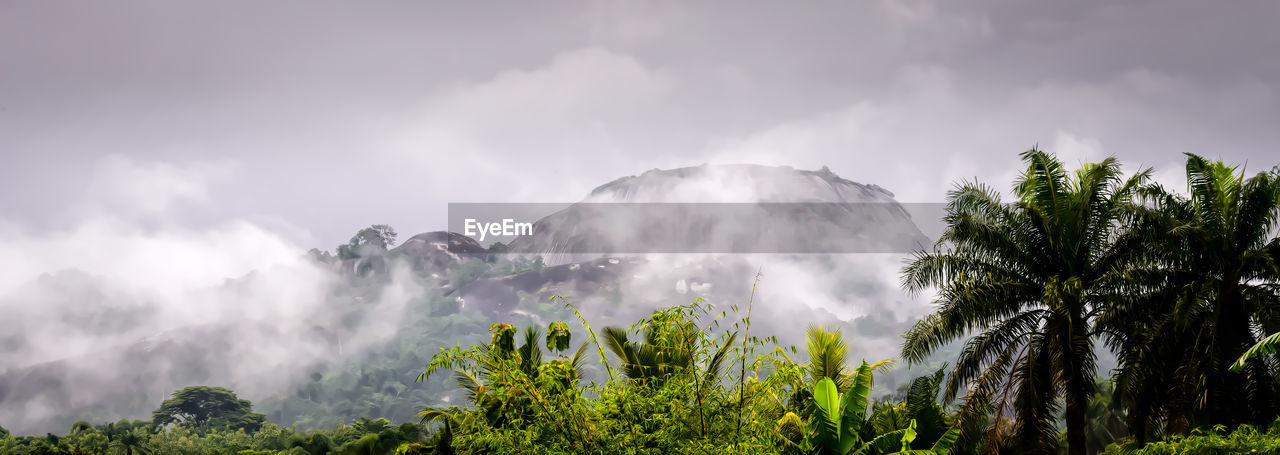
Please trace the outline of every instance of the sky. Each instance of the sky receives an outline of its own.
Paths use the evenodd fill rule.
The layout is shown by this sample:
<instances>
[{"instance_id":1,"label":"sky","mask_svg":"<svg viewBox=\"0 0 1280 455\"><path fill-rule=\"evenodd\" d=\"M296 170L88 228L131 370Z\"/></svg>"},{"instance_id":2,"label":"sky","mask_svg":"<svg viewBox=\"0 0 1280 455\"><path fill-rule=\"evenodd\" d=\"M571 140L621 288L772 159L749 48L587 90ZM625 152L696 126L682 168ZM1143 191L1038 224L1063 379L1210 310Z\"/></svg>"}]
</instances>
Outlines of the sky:
<instances>
[{"instance_id":1,"label":"sky","mask_svg":"<svg viewBox=\"0 0 1280 455\"><path fill-rule=\"evenodd\" d=\"M1115 155L1130 167L1155 166L1159 180L1178 186L1182 152L1193 152L1263 170L1280 163L1280 30L1280 2L1127 1L896 0L787 2L765 1L326 2L0 1L0 253L37 257L38 267L122 268L109 253L179 243L196 255L222 253L211 267L224 276L314 246L330 249L367 224L391 223L403 236L444 228L448 202L564 202L582 199L592 188L621 176L704 163L755 163L817 169L825 165L842 177L887 188L902 202L939 202L958 180L974 178L1005 189L1019 168L1017 154L1036 144L1074 163Z\"/></svg>"}]
</instances>

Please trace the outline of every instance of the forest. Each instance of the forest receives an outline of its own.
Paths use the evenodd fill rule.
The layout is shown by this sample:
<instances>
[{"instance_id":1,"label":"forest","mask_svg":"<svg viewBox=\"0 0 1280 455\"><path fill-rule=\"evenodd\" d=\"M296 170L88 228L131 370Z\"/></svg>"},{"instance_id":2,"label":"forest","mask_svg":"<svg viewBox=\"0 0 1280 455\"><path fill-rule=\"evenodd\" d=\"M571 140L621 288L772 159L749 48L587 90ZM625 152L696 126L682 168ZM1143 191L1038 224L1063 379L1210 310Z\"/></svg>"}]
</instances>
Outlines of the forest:
<instances>
[{"instance_id":1,"label":"forest","mask_svg":"<svg viewBox=\"0 0 1280 455\"><path fill-rule=\"evenodd\" d=\"M902 333L900 358L851 359L847 324L820 320L787 334L765 333L752 320L756 289L731 308L715 308L698 299L661 308L628 326L596 324L566 295L535 303L548 324L438 311L439 302L429 302L411 337L401 339L394 350L370 354L374 367L337 375L316 373L292 395L256 405L217 385L192 385L153 405L152 419L97 423L78 421L62 434L20 437L0 428L0 454L429 454L475 453L1012 454L1145 454L1280 453L1280 360L1273 355L1280 344L1280 168L1249 174L1243 167L1186 154L1186 190L1164 187L1149 168L1126 173L1116 157L1072 167L1049 152L1033 149L1020 155L1023 170L1005 191L981 182L959 181L946 196L945 231L932 248L910 256L899 272L904 292L934 297L933 312ZM509 262L496 265L463 264L449 271L455 283L542 265L534 262ZM877 385L877 377L909 367L917 376L892 388ZM427 353L413 345L426 336L449 340L450 348ZM454 393L456 403L422 407L423 395ZM362 243L354 239L338 256L359 255ZM334 414L349 416L341 424L324 420ZM359 391L365 399L351 400L345 391ZM801 346L788 345L779 338L804 340ZM397 373L411 367L417 377ZM1114 368L1099 360L1114 357Z\"/></svg>"}]
</instances>

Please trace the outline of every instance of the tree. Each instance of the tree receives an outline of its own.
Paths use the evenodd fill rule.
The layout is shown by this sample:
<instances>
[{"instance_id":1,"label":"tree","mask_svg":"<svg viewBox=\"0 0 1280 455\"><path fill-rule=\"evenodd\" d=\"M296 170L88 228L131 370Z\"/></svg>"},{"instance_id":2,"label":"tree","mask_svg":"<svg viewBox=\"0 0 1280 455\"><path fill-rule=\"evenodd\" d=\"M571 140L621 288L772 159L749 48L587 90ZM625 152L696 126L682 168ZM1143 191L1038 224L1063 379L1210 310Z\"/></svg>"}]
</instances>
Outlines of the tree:
<instances>
[{"instance_id":1,"label":"tree","mask_svg":"<svg viewBox=\"0 0 1280 455\"><path fill-rule=\"evenodd\" d=\"M979 330L964 346L947 382L947 400L968 389L961 411L961 420L976 418L994 406L998 416L1010 408L1016 416L1015 437L1030 450L1049 452L1057 445L1056 420L1060 403L1065 404L1068 454L1086 453L1086 412L1096 370L1093 339L1097 315L1115 293L1124 268L1142 251L1143 239L1123 226L1122 216L1139 187L1149 178L1149 169L1124 180L1115 158L1086 165L1070 174L1055 156L1034 148L1020 155L1027 167L1012 188L1017 201L1006 205L990 186L965 182L949 193L944 221L948 226L932 252L919 252L903 272L904 287L913 293L937 286L937 311L916 324L906 335L902 357L917 364L945 344Z\"/></svg>"},{"instance_id":2,"label":"tree","mask_svg":"<svg viewBox=\"0 0 1280 455\"><path fill-rule=\"evenodd\" d=\"M634 381L660 384L671 374L688 368L693 360L694 346L700 330L693 322L673 313L655 312L645 325L644 342L628 340L628 329L616 326L604 327L602 341L605 348L618 357L620 362L620 369L626 377Z\"/></svg>"},{"instance_id":3,"label":"tree","mask_svg":"<svg viewBox=\"0 0 1280 455\"><path fill-rule=\"evenodd\" d=\"M303 452L310 455L322 455L331 453L335 449L334 444L331 438L323 432L315 432L317 433L306 435L296 435L286 444L291 448L298 448Z\"/></svg>"},{"instance_id":4,"label":"tree","mask_svg":"<svg viewBox=\"0 0 1280 455\"><path fill-rule=\"evenodd\" d=\"M109 450L110 442L106 436L95 430L89 430L76 435L73 447L77 453L86 452L96 454L106 453Z\"/></svg>"},{"instance_id":5,"label":"tree","mask_svg":"<svg viewBox=\"0 0 1280 455\"><path fill-rule=\"evenodd\" d=\"M240 399L230 390L222 387L190 386L173 393L172 398L163 401L160 407L153 412L153 425L158 429L170 424L177 424L197 430L218 429L243 429L248 432L258 431L265 421L265 415L252 412L252 405L248 400Z\"/></svg>"},{"instance_id":6,"label":"tree","mask_svg":"<svg viewBox=\"0 0 1280 455\"><path fill-rule=\"evenodd\" d=\"M312 261L324 264L330 263L334 260L334 256L327 251L322 251L317 248L312 248L307 253L306 257Z\"/></svg>"},{"instance_id":7,"label":"tree","mask_svg":"<svg viewBox=\"0 0 1280 455\"><path fill-rule=\"evenodd\" d=\"M810 380L815 383L824 378L828 378L834 381L838 387L844 388L851 377L845 376L845 366L848 348L847 343L844 341L842 331L838 329L831 330L818 326L811 326L806 331L806 348L810 359L809 366Z\"/></svg>"},{"instance_id":8,"label":"tree","mask_svg":"<svg viewBox=\"0 0 1280 455\"><path fill-rule=\"evenodd\" d=\"M1212 424L1269 423L1277 411L1274 365L1259 359L1244 362L1237 373L1229 369L1264 332L1280 331L1280 300L1275 285L1277 274L1276 239L1271 236L1280 212L1280 178L1274 170L1247 179L1234 167L1187 153L1186 172L1189 192L1185 197L1153 184L1143 190L1145 204L1135 211L1135 217L1154 240L1146 269L1132 275L1133 297L1110 314L1108 325L1115 326L1112 343L1124 364L1116 378L1118 390L1131 410L1132 428L1138 441L1146 440L1147 427L1176 431Z\"/></svg>"},{"instance_id":9,"label":"tree","mask_svg":"<svg viewBox=\"0 0 1280 455\"><path fill-rule=\"evenodd\" d=\"M358 432L367 434L371 433L375 434L391 428L392 427L389 421L384 418L377 418L361 417L354 420L351 427Z\"/></svg>"},{"instance_id":10,"label":"tree","mask_svg":"<svg viewBox=\"0 0 1280 455\"><path fill-rule=\"evenodd\" d=\"M444 351L433 356L426 369L416 380L425 382L436 371L442 368L452 368L457 385L464 390L469 401L477 405L484 420L493 427L502 427L510 422L527 420L537 412L546 412L544 400L554 394L577 393L573 386L582 376L588 344L584 342L570 358L543 363L540 342L541 332L531 326L523 332L523 343L517 348L516 341L517 328L509 324L497 323L490 326L491 341L472 352ZM447 424L455 412L428 407L419 413L423 421L444 420Z\"/></svg>"},{"instance_id":11,"label":"tree","mask_svg":"<svg viewBox=\"0 0 1280 455\"><path fill-rule=\"evenodd\" d=\"M121 434L112 441L109 446L114 453L122 455L149 455L151 452L148 442L150 435L142 428L137 428Z\"/></svg>"},{"instance_id":12,"label":"tree","mask_svg":"<svg viewBox=\"0 0 1280 455\"><path fill-rule=\"evenodd\" d=\"M70 434L78 434L85 431L93 429L93 425L88 422L83 420L75 421L70 428Z\"/></svg>"},{"instance_id":13,"label":"tree","mask_svg":"<svg viewBox=\"0 0 1280 455\"><path fill-rule=\"evenodd\" d=\"M383 224L376 224L360 230L351 238L347 244L341 245L337 248L337 256L341 259L353 259L374 256L384 253L396 243L397 234L391 226Z\"/></svg>"}]
</instances>

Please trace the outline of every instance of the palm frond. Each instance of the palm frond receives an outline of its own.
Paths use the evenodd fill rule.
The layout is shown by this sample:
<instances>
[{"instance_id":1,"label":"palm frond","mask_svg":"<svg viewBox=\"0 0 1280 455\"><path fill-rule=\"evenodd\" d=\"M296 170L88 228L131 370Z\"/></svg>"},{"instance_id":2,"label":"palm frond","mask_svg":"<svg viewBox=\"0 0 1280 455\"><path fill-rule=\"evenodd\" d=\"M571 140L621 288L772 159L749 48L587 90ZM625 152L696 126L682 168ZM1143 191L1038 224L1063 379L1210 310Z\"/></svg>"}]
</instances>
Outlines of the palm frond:
<instances>
[{"instance_id":1,"label":"palm frond","mask_svg":"<svg viewBox=\"0 0 1280 455\"><path fill-rule=\"evenodd\" d=\"M842 331L838 329L831 330L820 326L810 326L806 332L806 347L810 358L809 365L810 381L817 381L823 378L829 378L835 381L843 381L846 360L848 347L843 337Z\"/></svg>"},{"instance_id":2,"label":"palm frond","mask_svg":"<svg viewBox=\"0 0 1280 455\"><path fill-rule=\"evenodd\" d=\"M1263 339L1254 345L1241 355L1231 367L1231 371L1238 372L1244 369L1249 360L1263 355L1275 353L1280 347L1280 333L1275 333Z\"/></svg>"},{"instance_id":3,"label":"palm frond","mask_svg":"<svg viewBox=\"0 0 1280 455\"><path fill-rule=\"evenodd\" d=\"M703 381L708 384L714 383L715 379L721 374L723 367L723 363L727 356L729 351L732 347L737 337L737 332L731 332L717 350L708 361Z\"/></svg>"}]
</instances>

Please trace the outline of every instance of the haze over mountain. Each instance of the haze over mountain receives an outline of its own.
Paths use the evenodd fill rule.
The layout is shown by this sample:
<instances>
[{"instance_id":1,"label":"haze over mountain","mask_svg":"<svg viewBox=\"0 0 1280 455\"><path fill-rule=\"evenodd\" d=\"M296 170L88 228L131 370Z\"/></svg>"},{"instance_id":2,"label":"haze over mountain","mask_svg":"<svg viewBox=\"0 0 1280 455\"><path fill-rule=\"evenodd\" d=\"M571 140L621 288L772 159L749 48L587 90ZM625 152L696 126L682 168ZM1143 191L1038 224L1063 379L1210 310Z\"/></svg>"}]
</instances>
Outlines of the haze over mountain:
<instances>
[{"instance_id":1,"label":"haze over mountain","mask_svg":"<svg viewBox=\"0 0 1280 455\"><path fill-rule=\"evenodd\" d=\"M653 169L638 176L623 177L595 188L583 201L542 218L533 225L532 234L511 240L508 251L542 256L549 264L571 262L602 254L655 253L679 254L684 253L900 253L919 250L930 243L890 192L878 186L861 184L840 177L825 167L815 172L789 168L743 164L739 165L706 165L668 170Z\"/></svg>"},{"instance_id":2,"label":"haze over mountain","mask_svg":"<svg viewBox=\"0 0 1280 455\"><path fill-rule=\"evenodd\" d=\"M651 171L601 184L578 204L536 220L537 235L511 242L510 249L523 254L494 255L469 236L440 231L414 235L392 249L366 245L335 256L318 250L268 269L252 271L219 285L163 295L113 284L111 279L75 271L55 272L0 299L0 306L19 323L0 327L0 342L7 347L0 379L0 424L16 432L54 431L77 419L104 420L142 417L166 394L185 385L210 384L231 387L254 401L274 423L326 427L354 414L409 420L420 407L453 397L442 382L413 383L430 354L447 345L483 337L492 320L539 325L555 320L574 320L562 305L546 300L553 295L565 296L597 324L626 324L656 308L701 299L723 312L747 303L757 272L763 273L755 301L761 333L796 334L795 327L821 320L849 325L855 354L870 357L891 357L908 322L924 312L923 304L897 291L895 271L902 254L810 254L827 251L804 243L845 238L897 241L897 248L920 247L929 243L888 190L843 179L824 168L816 171L753 165L703 166ZM766 203L825 208L775 216L770 225L784 230L750 234L755 245L774 243L786 254L710 254L618 255L601 245L624 241L600 236L625 231L608 217L594 217L583 211L598 204L614 205L663 203L694 211L680 215L633 211L690 245L713 244L726 235L713 203ZM591 255L566 264L532 259L586 249ZM867 204L875 210L850 210L841 204Z\"/></svg>"}]
</instances>

